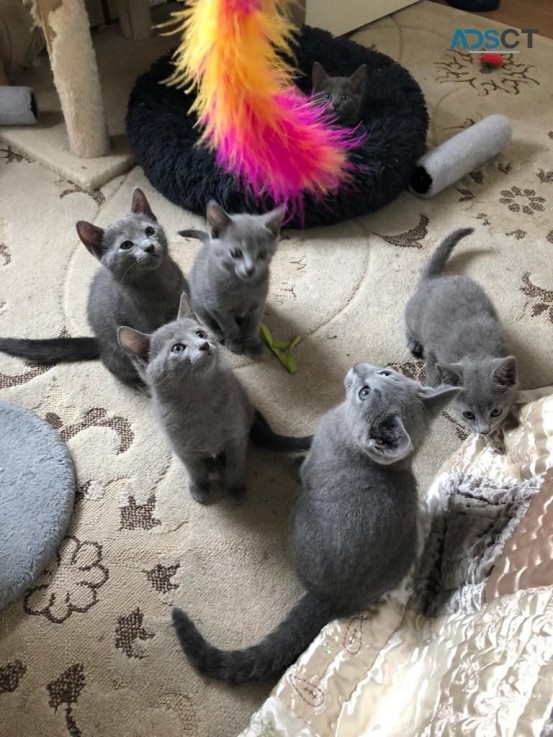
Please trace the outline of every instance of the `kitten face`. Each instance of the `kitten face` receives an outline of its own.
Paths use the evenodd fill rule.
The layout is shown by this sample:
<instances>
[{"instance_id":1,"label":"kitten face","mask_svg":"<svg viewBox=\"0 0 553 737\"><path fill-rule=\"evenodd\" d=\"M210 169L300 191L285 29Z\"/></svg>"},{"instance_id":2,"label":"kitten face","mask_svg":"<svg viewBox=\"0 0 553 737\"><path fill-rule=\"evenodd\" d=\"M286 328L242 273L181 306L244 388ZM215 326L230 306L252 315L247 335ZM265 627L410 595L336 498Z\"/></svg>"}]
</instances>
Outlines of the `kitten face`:
<instances>
[{"instance_id":1,"label":"kitten face","mask_svg":"<svg viewBox=\"0 0 553 737\"><path fill-rule=\"evenodd\" d=\"M209 246L213 257L217 259L221 266L245 282L257 283L268 277L269 266L277 247L283 213L282 209L278 208L265 215L252 215L244 214L230 215L213 200L207 207L207 218L211 239Z\"/></svg>"},{"instance_id":2,"label":"kitten face","mask_svg":"<svg viewBox=\"0 0 553 737\"><path fill-rule=\"evenodd\" d=\"M193 377L201 373L209 372L216 366L218 358L218 350L217 343L205 327L192 318L183 318L166 325L154 333L150 341L149 360L147 375L153 379L162 379L169 377L179 380Z\"/></svg>"},{"instance_id":3,"label":"kitten face","mask_svg":"<svg viewBox=\"0 0 553 737\"><path fill-rule=\"evenodd\" d=\"M168 250L166 237L162 228L158 223L140 214L132 214L110 225L105 232L103 243L105 250L101 259L102 264L117 276L132 275L137 272L153 271L159 267Z\"/></svg>"},{"instance_id":4,"label":"kitten face","mask_svg":"<svg viewBox=\"0 0 553 737\"><path fill-rule=\"evenodd\" d=\"M314 62L312 76L312 88L316 100L323 102L330 112L336 116L338 122L345 126L353 126L359 122L361 107L367 79L367 65L362 65L349 77L330 77L319 62Z\"/></svg>"},{"instance_id":5,"label":"kitten face","mask_svg":"<svg viewBox=\"0 0 553 737\"><path fill-rule=\"evenodd\" d=\"M147 272L157 270L168 252L167 240L163 229L159 224L143 192L137 188L133 194L130 214L112 224L105 230L85 221L79 221L76 226L80 239L91 253L120 280L132 280Z\"/></svg>"},{"instance_id":6,"label":"kitten face","mask_svg":"<svg viewBox=\"0 0 553 737\"><path fill-rule=\"evenodd\" d=\"M192 310L186 292L181 297L178 316L176 320L163 326L150 335L141 332L126 326L119 327L118 340L122 349L141 369L140 373L145 374L148 384L160 386L180 382L184 383L203 374L211 372L217 365L219 355L217 342L208 329L198 321Z\"/></svg>"},{"instance_id":7,"label":"kitten face","mask_svg":"<svg viewBox=\"0 0 553 737\"><path fill-rule=\"evenodd\" d=\"M357 363L350 369L345 380L347 403L348 422L356 444L374 460L382 464L390 464L403 459L416 450L423 438L429 421L460 391L449 387L425 387L393 370L362 363Z\"/></svg>"},{"instance_id":8,"label":"kitten face","mask_svg":"<svg viewBox=\"0 0 553 737\"><path fill-rule=\"evenodd\" d=\"M455 364L438 364L437 368L441 378L445 383L462 388L452 405L463 421L473 432L488 435L498 428L507 417L514 401L517 389L516 362L514 357L496 359L492 358L479 361L468 361Z\"/></svg>"}]
</instances>

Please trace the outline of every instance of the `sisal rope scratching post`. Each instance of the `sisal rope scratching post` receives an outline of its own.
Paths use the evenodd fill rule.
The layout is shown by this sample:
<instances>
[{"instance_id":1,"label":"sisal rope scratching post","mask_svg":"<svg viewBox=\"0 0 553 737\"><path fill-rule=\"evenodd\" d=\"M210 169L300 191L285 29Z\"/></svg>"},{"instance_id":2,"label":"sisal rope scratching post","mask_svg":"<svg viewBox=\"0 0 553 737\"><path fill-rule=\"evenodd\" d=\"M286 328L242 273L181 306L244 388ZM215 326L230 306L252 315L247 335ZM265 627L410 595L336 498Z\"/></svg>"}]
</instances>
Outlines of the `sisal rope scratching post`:
<instances>
[{"instance_id":1,"label":"sisal rope scratching post","mask_svg":"<svg viewBox=\"0 0 553 737\"><path fill-rule=\"evenodd\" d=\"M92 158L104 156L109 150L109 140L103 105L97 64L89 30L89 23L83 0L35 0L34 11L44 30L55 84L60 100L67 131L71 153L82 158Z\"/></svg>"}]
</instances>

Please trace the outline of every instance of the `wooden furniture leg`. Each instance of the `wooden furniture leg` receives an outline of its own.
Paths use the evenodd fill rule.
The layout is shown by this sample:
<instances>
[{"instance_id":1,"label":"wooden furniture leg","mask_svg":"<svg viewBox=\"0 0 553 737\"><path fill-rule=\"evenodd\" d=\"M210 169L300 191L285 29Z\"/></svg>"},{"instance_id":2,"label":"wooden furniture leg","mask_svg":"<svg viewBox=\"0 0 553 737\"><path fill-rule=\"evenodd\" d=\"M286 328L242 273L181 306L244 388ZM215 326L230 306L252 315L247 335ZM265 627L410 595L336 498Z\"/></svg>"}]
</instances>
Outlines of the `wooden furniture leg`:
<instances>
[{"instance_id":1,"label":"wooden furniture leg","mask_svg":"<svg viewBox=\"0 0 553 737\"><path fill-rule=\"evenodd\" d=\"M119 13L121 30L124 37L129 39L138 40L148 38L152 32L152 28L150 6L148 0L117 0L117 8Z\"/></svg>"},{"instance_id":2,"label":"wooden furniture leg","mask_svg":"<svg viewBox=\"0 0 553 737\"><path fill-rule=\"evenodd\" d=\"M5 86L9 85L9 82L2 62L0 59L0 86Z\"/></svg>"},{"instance_id":3,"label":"wooden furniture leg","mask_svg":"<svg viewBox=\"0 0 553 737\"><path fill-rule=\"evenodd\" d=\"M55 84L60 100L67 131L71 153L81 158L91 158L103 156L109 151L109 140L103 105L97 64L89 28L88 19L83 0L35 0L35 10L44 30Z\"/></svg>"}]
</instances>

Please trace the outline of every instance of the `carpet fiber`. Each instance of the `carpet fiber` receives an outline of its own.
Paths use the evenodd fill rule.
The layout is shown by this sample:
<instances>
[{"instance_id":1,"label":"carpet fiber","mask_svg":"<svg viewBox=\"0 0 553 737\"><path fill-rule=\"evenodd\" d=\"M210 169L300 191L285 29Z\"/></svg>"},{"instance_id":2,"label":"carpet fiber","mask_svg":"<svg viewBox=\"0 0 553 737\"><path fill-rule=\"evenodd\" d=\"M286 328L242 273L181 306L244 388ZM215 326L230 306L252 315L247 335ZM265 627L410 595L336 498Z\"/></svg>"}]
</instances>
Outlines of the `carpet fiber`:
<instances>
[{"instance_id":1,"label":"carpet fiber","mask_svg":"<svg viewBox=\"0 0 553 737\"><path fill-rule=\"evenodd\" d=\"M72 461L67 447L50 425L30 410L5 401L0 401L0 559L0 610L29 587L54 555L62 539L72 514L75 492L75 475Z\"/></svg>"},{"instance_id":2,"label":"carpet fiber","mask_svg":"<svg viewBox=\"0 0 553 737\"><path fill-rule=\"evenodd\" d=\"M269 686L235 689L212 684L194 673L177 647L170 620L171 605L185 607L215 644L231 647L251 644L277 623L300 592L286 553L287 517L295 491L285 459L252 449L249 461L250 501L238 510L221 497L207 509L194 503L187 492L185 472L156 428L148 400L119 385L97 362L51 368L29 366L0 354L0 397L34 409L57 429L71 450L78 474L78 498L71 527L47 576L0 614L0 682L3 737L66 737L80 733L85 737L234 737L269 690ZM519 359L523 387L551 384L553 345L553 127L550 110L553 80L549 71L553 42L537 38L533 49L507 59L502 70L481 72L477 57L447 51L456 27L490 27L487 22L423 1L356 34L356 39L397 59L411 72L424 91L431 117L430 144L436 144L490 113L503 113L511 119L515 138L505 154L431 201L422 201L407 193L376 213L339 226L286 233L274 261L267 320L276 338L305 337L296 350L299 370L293 377L269 354L258 363L232 358L254 401L280 431L303 433L312 429L320 413L342 398L345 370L358 360L397 365L414 377L422 373L404 345L402 311L422 266L440 239L456 227L476 227L451 260L451 269L479 279L493 299ZM176 237L177 230L204 224L153 192L138 168L104 186L99 192L89 193L5 147L0 158L0 333L39 337L89 334L85 313L88 286L97 265L76 237L74 221L85 218L104 225L128 209L133 186L143 186L170 237L173 255L187 271L199 246ZM457 450L465 429L446 415L438 421L415 466L423 489L444 460Z\"/></svg>"}]
</instances>

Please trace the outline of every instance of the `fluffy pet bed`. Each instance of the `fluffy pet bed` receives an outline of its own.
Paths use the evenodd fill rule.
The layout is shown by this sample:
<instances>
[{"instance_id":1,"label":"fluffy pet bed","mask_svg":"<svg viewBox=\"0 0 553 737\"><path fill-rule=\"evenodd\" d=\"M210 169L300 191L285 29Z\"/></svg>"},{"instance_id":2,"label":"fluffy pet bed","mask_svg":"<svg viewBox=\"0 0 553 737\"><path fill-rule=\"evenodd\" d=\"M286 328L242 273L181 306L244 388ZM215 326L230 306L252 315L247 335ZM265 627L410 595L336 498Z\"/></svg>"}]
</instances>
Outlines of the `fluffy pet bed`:
<instances>
[{"instance_id":1,"label":"fluffy pet bed","mask_svg":"<svg viewBox=\"0 0 553 737\"><path fill-rule=\"evenodd\" d=\"M335 38L326 31L305 26L301 31L294 66L304 74L297 81L298 87L307 94L311 88L311 71L314 61L320 60L330 75L347 76L365 62L369 73L362 114L363 125L368 134L365 143L351 154L358 166L353 182L325 202L325 207L306 196L303 222L289 223L306 227L331 224L362 215L384 206L407 187L417 161L425 151L428 116L423 95L418 85L406 70L387 56L343 38ZM198 214L204 214L207 201L213 197L228 211L256 211L259 207L238 185L234 177L222 171L215 162L213 154L205 147L196 145L199 135L195 116L187 113L195 96L161 83L172 73L171 53L155 62L151 69L138 79L131 94L127 119L127 134L135 155L152 185L171 201ZM263 210L274 204L268 200L260 206Z\"/></svg>"},{"instance_id":2,"label":"fluffy pet bed","mask_svg":"<svg viewBox=\"0 0 553 737\"><path fill-rule=\"evenodd\" d=\"M75 478L73 465L68 449L55 430L32 411L4 401L0 401L0 523L0 609L21 594L43 570L61 541L72 514L75 491Z\"/></svg>"}]
</instances>

